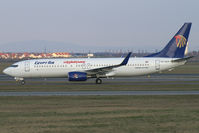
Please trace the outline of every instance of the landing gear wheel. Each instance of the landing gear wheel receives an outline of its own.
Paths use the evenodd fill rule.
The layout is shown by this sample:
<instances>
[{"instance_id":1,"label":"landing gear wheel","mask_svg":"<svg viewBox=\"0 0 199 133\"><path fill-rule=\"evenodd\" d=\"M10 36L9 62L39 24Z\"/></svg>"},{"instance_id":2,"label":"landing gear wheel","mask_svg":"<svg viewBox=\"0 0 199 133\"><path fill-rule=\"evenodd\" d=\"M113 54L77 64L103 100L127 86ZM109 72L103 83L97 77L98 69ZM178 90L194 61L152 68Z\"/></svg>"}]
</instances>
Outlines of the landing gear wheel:
<instances>
[{"instance_id":1,"label":"landing gear wheel","mask_svg":"<svg viewBox=\"0 0 199 133\"><path fill-rule=\"evenodd\" d=\"M99 78L96 79L96 84L101 84L102 82L103 81Z\"/></svg>"},{"instance_id":2,"label":"landing gear wheel","mask_svg":"<svg viewBox=\"0 0 199 133\"><path fill-rule=\"evenodd\" d=\"M25 80L21 80L20 83L21 85L25 85Z\"/></svg>"}]
</instances>

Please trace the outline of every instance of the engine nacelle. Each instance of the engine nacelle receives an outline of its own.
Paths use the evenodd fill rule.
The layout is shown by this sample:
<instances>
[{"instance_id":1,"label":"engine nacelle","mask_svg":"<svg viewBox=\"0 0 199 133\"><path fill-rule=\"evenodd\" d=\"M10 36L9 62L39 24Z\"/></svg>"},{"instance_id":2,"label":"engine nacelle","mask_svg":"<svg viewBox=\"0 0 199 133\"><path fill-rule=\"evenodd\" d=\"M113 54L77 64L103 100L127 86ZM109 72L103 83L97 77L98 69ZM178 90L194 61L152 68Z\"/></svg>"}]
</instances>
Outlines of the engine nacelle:
<instances>
[{"instance_id":1,"label":"engine nacelle","mask_svg":"<svg viewBox=\"0 0 199 133\"><path fill-rule=\"evenodd\" d=\"M68 75L68 80L71 81L86 81L87 79L87 73L83 72L69 72Z\"/></svg>"}]
</instances>

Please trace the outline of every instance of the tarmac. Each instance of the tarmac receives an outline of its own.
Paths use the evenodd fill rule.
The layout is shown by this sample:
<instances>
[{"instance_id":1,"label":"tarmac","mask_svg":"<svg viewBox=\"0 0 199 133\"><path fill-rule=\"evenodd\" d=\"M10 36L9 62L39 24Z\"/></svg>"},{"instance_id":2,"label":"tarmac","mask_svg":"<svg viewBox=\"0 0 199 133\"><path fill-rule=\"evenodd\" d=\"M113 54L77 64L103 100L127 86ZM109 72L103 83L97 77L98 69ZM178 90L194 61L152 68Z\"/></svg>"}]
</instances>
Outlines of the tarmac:
<instances>
[{"instance_id":1,"label":"tarmac","mask_svg":"<svg viewBox=\"0 0 199 133\"><path fill-rule=\"evenodd\" d=\"M73 92L0 92L0 96L122 96L133 95L131 96L140 95L152 95L150 96L157 95L199 95L199 91L77 91Z\"/></svg>"},{"instance_id":2,"label":"tarmac","mask_svg":"<svg viewBox=\"0 0 199 133\"><path fill-rule=\"evenodd\" d=\"M105 96L134 95L199 95L199 91L74 91L72 92L0 92L0 96ZM137 85L135 84L149 85L156 84L154 85L174 84L178 83L179 84L199 84L199 74L154 74L150 76L150 78L146 76L142 76L126 78L104 79L103 80L103 84L106 84L111 85L116 84L121 85L119 84ZM76 85L83 84L87 85L91 84L93 85L95 81L92 79L90 79L94 81L76 83L72 82L68 82L66 78L46 78L48 79L42 78L39 78L35 79L27 79L27 83L27 84L31 85L32 84L34 85L36 83L28 83L30 81L40 81L40 84L42 81L46 82L46 81L51 85L56 84L60 84L61 83L55 81L66 81L64 82L60 82L63 84ZM12 77L5 75L0 75L0 88L1 86L10 85L16 85L16 83L14 82L4 82L7 81L14 81L13 77ZM175 81L173 82L161 82L163 81ZM185 82L187 81L195 81L193 82Z\"/></svg>"},{"instance_id":3,"label":"tarmac","mask_svg":"<svg viewBox=\"0 0 199 133\"><path fill-rule=\"evenodd\" d=\"M153 84L157 85L172 84L177 84L175 83L182 84L199 84L199 74L154 74L149 77L147 76L125 77L117 78L101 79L103 80L103 84L113 85L122 84L120 83L127 85L134 85L138 84L147 85L153 85ZM26 83L30 85L31 85L31 82L28 81L38 81L42 82L43 81L44 83L47 82L52 85L63 84L63 83L67 85L67 84L72 85L70 84L78 85L78 83L73 82L69 82L67 78L37 78L33 79L26 79ZM1 74L3 75L0 75L0 88L2 84L3 85L15 85L15 82L6 83L6 81L14 81L14 78L6 75ZM88 85L93 84L95 83L95 79L88 79L88 82L79 82L80 84L84 84ZM33 85L35 84L33 83L32 83ZM60 81L58 82L55 81ZM169 81L174 81L172 82ZM194 81L192 82L189 81ZM1 82L2 81L4 82ZM188 81L190 82L187 82Z\"/></svg>"}]
</instances>

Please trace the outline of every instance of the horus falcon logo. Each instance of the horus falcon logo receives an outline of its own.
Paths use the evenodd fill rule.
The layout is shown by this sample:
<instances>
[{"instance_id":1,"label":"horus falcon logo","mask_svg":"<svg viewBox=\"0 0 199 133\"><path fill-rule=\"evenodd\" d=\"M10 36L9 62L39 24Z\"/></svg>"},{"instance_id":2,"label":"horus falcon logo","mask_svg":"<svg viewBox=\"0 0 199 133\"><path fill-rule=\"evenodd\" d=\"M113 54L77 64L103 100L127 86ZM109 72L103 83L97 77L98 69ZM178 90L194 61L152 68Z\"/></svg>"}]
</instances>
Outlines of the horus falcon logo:
<instances>
[{"instance_id":1,"label":"horus falcon logo","mask_svg":"<svg viewBox=\"0 0 199 133\"><path fill-rule=\"evenodd\" d=\"M185 37L181 35L176 35L178 36L175 36L177 48L178 46L180 48L185 46L187 42L186 38Z\"/></svg>"},{"instance_id":2,"label":"horus falcon logo","mask_svg":"<svg viewBox=\"0 0 199 133\"><path fill-rule=\"evenodd\" d=\"M74 78L78 78L78 75L76 74L73 75Z\"/></svg>"}]
</instances>

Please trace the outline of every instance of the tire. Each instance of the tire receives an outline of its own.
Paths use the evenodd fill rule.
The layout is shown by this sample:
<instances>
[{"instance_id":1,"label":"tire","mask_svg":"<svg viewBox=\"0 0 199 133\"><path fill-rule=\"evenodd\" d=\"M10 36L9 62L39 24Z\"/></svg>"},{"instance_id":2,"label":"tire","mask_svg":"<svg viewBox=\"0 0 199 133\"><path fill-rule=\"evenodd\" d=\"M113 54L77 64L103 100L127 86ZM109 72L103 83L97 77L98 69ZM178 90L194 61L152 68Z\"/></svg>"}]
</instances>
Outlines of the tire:
<instances>
[{"instance_id":1,"label":"tire","mask_svg":"<svg viewBox=\"0 0 199 133\"><path fill-rule=\"evenodd\" d=\"M96 79L96 84L102 84L102 80L99 78Z\"/></svg>"},{"instance_id":2,"label":"tire","mask_svg":"<svg viewBox=\"0 0 199 133\"><path fill-rule=\"evenodd\" d=\"M21 81L20 82L21 85L25 85L25 80L23 80Z\"/></svg>"}]
</instances>

